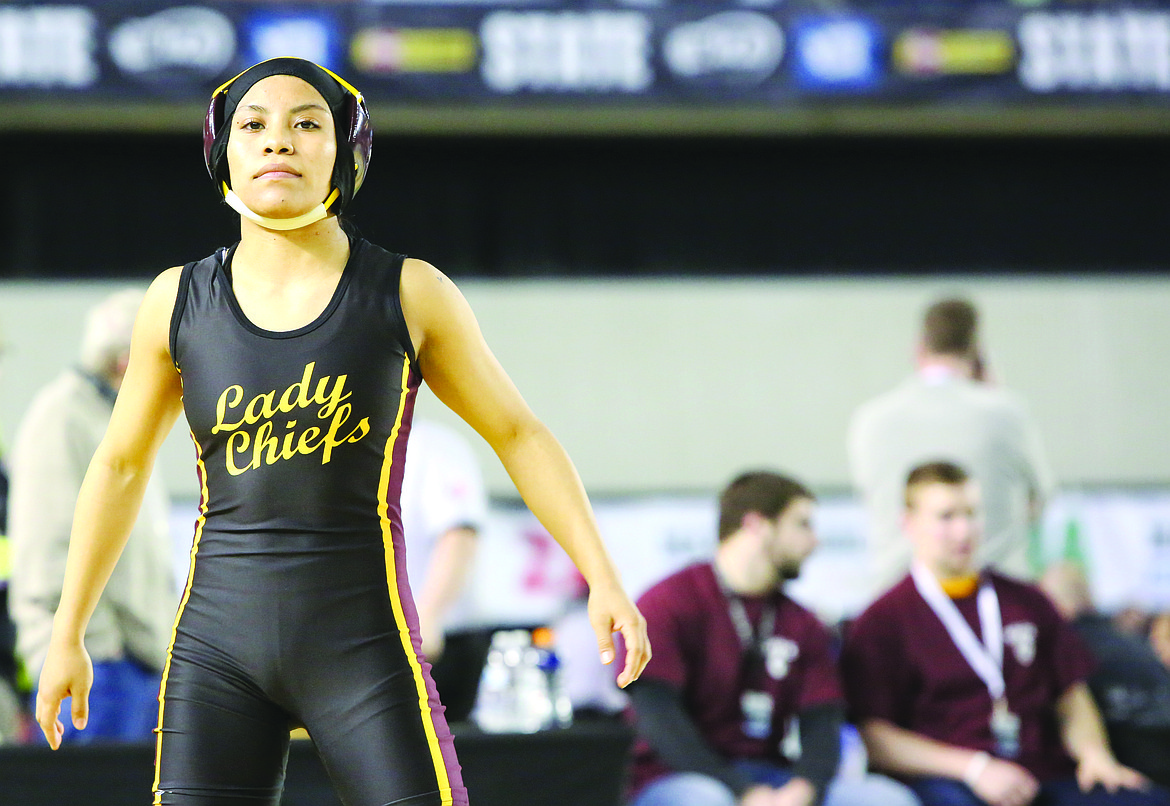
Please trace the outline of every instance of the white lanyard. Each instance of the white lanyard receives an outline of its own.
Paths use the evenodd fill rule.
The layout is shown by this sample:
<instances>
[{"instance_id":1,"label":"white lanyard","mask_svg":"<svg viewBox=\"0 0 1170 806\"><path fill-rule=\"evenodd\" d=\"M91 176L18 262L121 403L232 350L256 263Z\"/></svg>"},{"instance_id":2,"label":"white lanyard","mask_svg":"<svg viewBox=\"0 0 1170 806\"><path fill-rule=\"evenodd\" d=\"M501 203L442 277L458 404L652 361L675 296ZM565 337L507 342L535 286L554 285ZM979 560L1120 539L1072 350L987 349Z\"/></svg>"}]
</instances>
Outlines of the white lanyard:
<instances>
[{"instance_id":1,"label":"white lanyard","mask_svg":"<svg viewBox=\"0 0 1170 806\"><path fill-rule=\"evenodd\" d=\"M1002 668L1004 647L1002 618L997 595L990 581L985 578L980 585L977 600L977 607L983 639L979 640L952 600L946 595L938 581L931 572L916 561L911 568L911 574L917 590L940 620L959 651L987 687L993 702L1004 698L1005 685Z\"/></svg>"}]
</instances>

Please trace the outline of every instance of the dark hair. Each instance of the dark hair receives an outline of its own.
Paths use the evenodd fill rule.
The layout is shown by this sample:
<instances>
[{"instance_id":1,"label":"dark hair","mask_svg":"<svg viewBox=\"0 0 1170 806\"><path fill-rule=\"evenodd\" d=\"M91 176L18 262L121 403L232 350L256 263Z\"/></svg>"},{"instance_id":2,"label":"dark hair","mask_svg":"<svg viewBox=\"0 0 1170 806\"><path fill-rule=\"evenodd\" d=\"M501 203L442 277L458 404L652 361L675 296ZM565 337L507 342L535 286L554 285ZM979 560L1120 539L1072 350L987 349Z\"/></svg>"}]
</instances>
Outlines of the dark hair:
<instances>
[{"instance_id":1,"label":"dark hair","mask_svg":"<svg viewBox=\"0 0 1170 806\"><path fill-rule=\"evenodd\" d=\"M941 355L970 356L974 354L976 349L978 318L977 310L971 302L960 298L949 298L934 303L925 312L923 324L923 342L929 352Z\"/></svg>"},{"instance_id":2,"label":"dark hair","mask_svg":"<svg viewBox=\"0 0 1170 806\"><path fill-rule=\"evenodd\" d=\"M934 461L919 465L911 470L907 477L905 488L905 504L907 508L912 506L912 494L917 488L931 484L941 484L953 486L964 485L970 478L966 471L961 467L949 461Z\"/></svg>"},{"instance_id":3,"label":"dark hair","mask_svg":"<svg viewBox=\"0 0 1170 806\"><path fill-rule=\"evenodd\" d=\"M723 541L741 527L744 516L749 513L757 513L770 520L779 517L794 500L801 498L815 500L815 496L802 484L790 478L771 471L750 471L739 475L723 491L720 496L719 540Z\"/></svg>"}]
</instances>

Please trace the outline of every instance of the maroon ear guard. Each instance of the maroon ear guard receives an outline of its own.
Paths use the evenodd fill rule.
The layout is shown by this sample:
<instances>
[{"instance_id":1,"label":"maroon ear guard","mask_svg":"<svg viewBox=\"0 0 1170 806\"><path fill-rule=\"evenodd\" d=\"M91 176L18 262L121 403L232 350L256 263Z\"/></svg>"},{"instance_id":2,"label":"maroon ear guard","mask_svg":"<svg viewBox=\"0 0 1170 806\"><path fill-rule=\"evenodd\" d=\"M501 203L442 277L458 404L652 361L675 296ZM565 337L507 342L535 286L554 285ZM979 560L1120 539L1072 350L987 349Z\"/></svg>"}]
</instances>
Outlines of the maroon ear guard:
<instances>
[{"instance_id":1,"label":"maroon ear guard","mask_svg":"<svg viewBox=\"0 0 1170 806\"><path fill-rule=\"evenodd\" d=\"M372 125L368 110L361 95L349 94L346 103L349 124L346 142L354 157L354 183L350 198L360 189L365 177L372 154Z\"/></svg>"},{"instance_id":2,"label":"maroon ear guard","mask_svg":"<svg viewBox=\"0 0 1170 806\"><path fill-rule=\"evenodd\" d=\"M217 133L222 123L224 105L226 98L226 87L222 87L212 95L203 126L203 150L205 165L212 179L216 181L216 174L214 162L212 158L212 152Z\"/></svg>"}]
</instances>

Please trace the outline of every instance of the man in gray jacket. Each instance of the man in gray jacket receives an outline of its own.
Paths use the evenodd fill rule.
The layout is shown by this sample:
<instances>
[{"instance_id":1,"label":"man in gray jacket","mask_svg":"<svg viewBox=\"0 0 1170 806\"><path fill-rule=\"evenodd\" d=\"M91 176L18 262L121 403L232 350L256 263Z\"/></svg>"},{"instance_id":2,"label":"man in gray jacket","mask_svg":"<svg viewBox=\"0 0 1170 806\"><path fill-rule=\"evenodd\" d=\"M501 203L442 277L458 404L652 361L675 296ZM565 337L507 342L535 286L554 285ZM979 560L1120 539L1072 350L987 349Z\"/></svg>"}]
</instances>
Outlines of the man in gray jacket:
<instances>
[{"instance_id":1,"label":"man in gray jacket","mask_svg":"<svg viewBox=\"0 0 1170 806\"><path fill-rule=\"evenodd\" d=\"M128 364L131 330L143 293L135 289L109 295L87 313L79 365L65 370L35 396L20 425L11 457L10 535L12 546L11 612L17 627L17 647L35 681L47 653L54 614L60 598L75 505L86 469L107 428L115 398ZM86 631L85 642L94 664L89 723L82 733L66 727L66 739L77 742L149 740L157 722L158 690L178 600L168 526L168 500L156 478L149 485L140 516Z\"/></svg>"},{"instance_id":2,"label":"man in gray jacket","mask_svg":"<svg viewBox=\"0 0 1170 806\"><path fill-rule=\"evenodd\" d=\"M907 474L917 465L944 460L966 468L979 486L985 520L980 562L1012 576L1030 578L1035 575L1028 556L1030 534L1054 485L1037 429L1021 397L989 380L978 337L978 310L966 299L952 298L936 302L925 311L915 374L897 387L862 405L854 414L848 436L848 455L855 489L863 497L867 512L873 573L871 595L878 595L904 575L910 563L910 546L901 532Z\"/></svg>"}]
</instances>

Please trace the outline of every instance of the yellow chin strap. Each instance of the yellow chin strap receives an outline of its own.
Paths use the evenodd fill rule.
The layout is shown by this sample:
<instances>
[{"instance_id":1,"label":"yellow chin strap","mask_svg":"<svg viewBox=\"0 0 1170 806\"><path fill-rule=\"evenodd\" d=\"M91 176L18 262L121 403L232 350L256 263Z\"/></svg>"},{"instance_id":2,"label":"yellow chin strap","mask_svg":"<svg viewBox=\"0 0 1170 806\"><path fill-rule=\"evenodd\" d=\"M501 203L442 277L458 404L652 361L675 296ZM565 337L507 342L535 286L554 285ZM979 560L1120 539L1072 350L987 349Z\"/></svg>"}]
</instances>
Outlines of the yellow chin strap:
<instances>
[{"instance_id":1,"label":"yellow chin strap","mask_svg":"<svg viewBox=\"0 0 1170 806\"><path fill-rule=\"evenodd\" d=\"M268 229L282 231L298 229L320 221L330 214L328 209L339 196L339 190L334 188L324 201L304 214L290 218L274 218L263 216L251 210L231 189L227 184L223 182L223 190L225 202L242 216Z\"/></svg>"}]
</instances>

